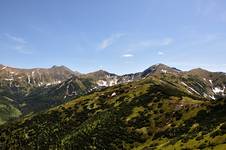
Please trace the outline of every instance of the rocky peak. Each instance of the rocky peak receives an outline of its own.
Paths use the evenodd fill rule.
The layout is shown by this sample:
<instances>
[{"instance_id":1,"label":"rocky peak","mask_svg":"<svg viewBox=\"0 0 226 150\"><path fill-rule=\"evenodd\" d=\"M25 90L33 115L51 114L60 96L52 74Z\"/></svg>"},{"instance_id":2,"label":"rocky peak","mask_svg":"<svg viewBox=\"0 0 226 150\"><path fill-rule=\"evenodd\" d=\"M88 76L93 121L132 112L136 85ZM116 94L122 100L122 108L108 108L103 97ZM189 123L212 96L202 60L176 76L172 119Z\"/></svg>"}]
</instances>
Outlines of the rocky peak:
<instances>
[{"instance_id":1,"label":"rocky peak","mask_svg":"<svg viewBox=\"0 0 226 150\"><path fill-rule=\"evenodd\" d=\"M181 71L175 68L170 67L164 64L160 64L162 63L158 64L157 64L150 67L142 72L141 75L143 77L153 74L168 73L174 73L174 74L179 72Z\"/></svg>"},{"instance_id":2,"label":"rocky peak","mask_svg":"<svg viewBox=\"0 0 226 150\"><path fill-rule=\"evenodd\" d=\"M95 79L100 79L112 76L118 76L116 74L110 73L104 70L100 70L90 73L88 73L87 76Z\"/></svg>"}]
</instances>

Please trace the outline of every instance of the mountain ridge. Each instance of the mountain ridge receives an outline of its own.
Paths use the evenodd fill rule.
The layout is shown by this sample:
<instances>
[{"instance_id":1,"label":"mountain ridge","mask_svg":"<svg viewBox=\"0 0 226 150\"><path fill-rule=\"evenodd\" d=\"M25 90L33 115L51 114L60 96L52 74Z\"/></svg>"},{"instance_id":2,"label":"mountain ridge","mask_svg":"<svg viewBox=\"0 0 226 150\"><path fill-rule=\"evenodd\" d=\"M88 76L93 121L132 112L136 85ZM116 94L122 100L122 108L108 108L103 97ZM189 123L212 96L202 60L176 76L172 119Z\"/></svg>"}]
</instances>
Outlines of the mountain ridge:
<instances>
[{"instance_id":1,"label":"mountain ridge","mask_svg":"<svg viewBox=\"0 0 226 150\"><path fill-rule=\"evenodd\" d=\"M40 67L26 68L9 66L9 65L0 64L0 70L5 67L7 67L17 69L25 70L40 69L48 69L46 70L53 68L66 68L74 72L78 72L80 74L88 74L97 72L101 71L99 72L105 72L110 74L114 74L120 76L126 75L129 74L133 74L137 73L142 72L154 66L164 66L180 71L185 72L189 72L193 70L201 70L210 72L215 73L225 73L226 75L226 72L222 71L210 71L206 69L200 68L202 67L193 68L189 70L182 70L175 67L172 67L167 65L163 63L155 63L157 64L153 64L148 67L142 71L134 72L130 72L122 74L112 73L111 71L100 69L96 71L94 71L83 73L79 72L79 70L75 71L72 70L68 67L64 65L54 65L50 67Z\"/></svg>"},{"instance_id":2,"label":"mountain ridge","mask_svg":"<svg viewBox=\"0 0 226 150\"><path fill-rule=\"evenodd\" d=\"M23 114L27 114L33 112L41 111L68 101L74 98L94 92L105 88L122 84L127 84L147 78L150 76L161 77L162 80L168 80L168 78L175 78L175 81L171 80L167 82L178 82L181 87L186 89L190 94L199 96L211 100L216 100L226 96L226 76L224 73L216 72L211 72L201 69L195 69L188 71L184 71L162 64L157 64L153 65L141 72L122 75L119 75L102 70L97 71L85 74L78 74L64 66L53 66L50 68L44 69L44 71L37 69L24 69L17 71L16 68L12 70L3 65L0 66L0 95L13 100L18 103L17 107Z\"/></svg>"}]
</instances>

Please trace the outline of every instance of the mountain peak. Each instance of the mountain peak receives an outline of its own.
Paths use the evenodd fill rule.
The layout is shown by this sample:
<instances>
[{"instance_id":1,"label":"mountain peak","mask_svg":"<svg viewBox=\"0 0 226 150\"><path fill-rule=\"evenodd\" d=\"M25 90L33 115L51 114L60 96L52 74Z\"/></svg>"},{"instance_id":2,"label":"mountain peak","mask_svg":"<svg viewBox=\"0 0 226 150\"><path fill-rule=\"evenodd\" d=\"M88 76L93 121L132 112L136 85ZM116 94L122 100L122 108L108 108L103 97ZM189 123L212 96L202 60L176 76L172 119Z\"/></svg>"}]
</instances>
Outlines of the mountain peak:
<instances>
[{"instance_id":1,"label":"mountain peak","mask_svg":"<svg viewBox=\"0 0 226 150\"><path fill-rule=\"evenodd\" d=\"M155 74L153 73L157 74L162 73L168 73L166 72L171 73L176 73L180 72L180 70L175 68L173 68L161 63L153 65L152 66L142 72L142 76L144 77L150 74Z\"/></svg>"},{"instance_id":2,"label":"mountain peak","mask_svg":"<svg viewBox=\"0 0 226 150\"><path fill-rule=\"evenodd\" d=\"M151 66L162 67L170 67L166 65L161 63L156 64Z\"/></svg>"},{"instance_id":3,"label":"mountain peak","mask_svg":"<svg viewBox=\"0 0 226 150\"><path fill-rule=\"evenodd\" d=\"M194 69L193 69L187 72L187 74L192 75L199 76L205 78L209 78L210 74L213 74L207 70L200 68L196 68Z\"/></svg>"},{"instance_id":4,"label":"mountain peak","mask_svg":"<svg viewBox=\"0 0 226 150\"><path fill-rule=\"evenodd\" d=\"M72 74L81 74L79 72L75 72L70 69L67 67L63 65L59 66L55 65L51 67L51 69L58 70L66 71L71 73Z\"/></svg>"},{"instance_id":5,"label":"mountain peak","mask_svg":"<svg viewBox=\"0 0 226 150\"><path fill-rule=\"evenodd\" d=\"M100 70L93 72L87 74L89 74L101 76L105 75L109 75L112 74L104 70Z\"/></svg>"},{"instance_id":6,"label":"mountain peak","mask_svg":"<svg viewBox=\"0 0 226 150\"><path fill-rule=\"evenodd\" d=\"M88 78L93 78L95 80L102 80L107 78L111 76L118 76L116 74L110 73L104 70L97 70L99 71L92 72L85 75L86 76L90 77Z\"/></svg>"},{"instance_id":7,"label":"mountain peak","mask_svg":"<svg viewBox=\"0 0 226 150\"><path fill-rule=\"evenodd\" d=\"M54 65L50 68L67 68L67 67L63 65L57 66L58 65Z\"/></svg>"},{"instance_id":8,"label":"mountain peak","mask_svg":"<svg viewBox=\"0 0 226 150\"><path fill-rule=\"evenodd\" d=\"M210 72L206 70L201 68L196 68L189 71L190 72Z\"/></svg>"},{"instance_id":9,"label":"mountain peak","mask_svg":"<svg viewBox=\"0 0 226 150\"><path fill-rule=\"evenodd\" d=\"M96 73L103 73L108 74L110 73L104 70L100 69L101 70L97 70Z\"/></svg>"}]
</instances>

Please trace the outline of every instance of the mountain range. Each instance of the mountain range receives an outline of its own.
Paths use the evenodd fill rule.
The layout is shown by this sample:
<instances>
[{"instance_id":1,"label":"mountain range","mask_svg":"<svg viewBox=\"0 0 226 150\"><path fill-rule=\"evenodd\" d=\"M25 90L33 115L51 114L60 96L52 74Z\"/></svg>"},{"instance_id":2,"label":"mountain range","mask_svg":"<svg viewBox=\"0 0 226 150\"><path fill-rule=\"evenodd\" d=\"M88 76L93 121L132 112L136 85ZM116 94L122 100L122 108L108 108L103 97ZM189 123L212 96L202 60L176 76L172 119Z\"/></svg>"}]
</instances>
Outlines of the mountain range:
<instances>
[{"instance_id":1,"label":"mountain range","mask_svg":"<svg viewBox=\"0 0 226 150\"><path fill-rule=\"evenodd\" d=\"M212 72L199 68L188 71L182 71L176 68L161 64L156 64L141 72L123 75L119 75L102 70L90 73L84 74L71 70L64 66L56 66L46 69L41 68L27 69L21 69L0 65L0 124L2 124L0 131L0 148L9 149L183 149L188 149L224 147L226 142L226 119L225 115L226 74L222 72Z\"/></svg>"}]
</instances>

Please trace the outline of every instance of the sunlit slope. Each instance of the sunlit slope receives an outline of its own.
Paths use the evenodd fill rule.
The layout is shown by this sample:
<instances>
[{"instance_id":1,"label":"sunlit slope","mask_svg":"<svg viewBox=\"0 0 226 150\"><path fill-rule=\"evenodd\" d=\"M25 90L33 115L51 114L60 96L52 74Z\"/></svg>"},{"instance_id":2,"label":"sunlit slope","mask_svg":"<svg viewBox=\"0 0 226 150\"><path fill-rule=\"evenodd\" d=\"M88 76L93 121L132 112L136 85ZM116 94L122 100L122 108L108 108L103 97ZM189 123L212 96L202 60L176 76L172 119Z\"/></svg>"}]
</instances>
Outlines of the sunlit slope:
<instances>
[{"instance_id":1,"label":"sunlit slope","mask_svg":"<svg viewBox=\"0 0 226 150\"><path fill-rule=\"evenodd\" d=\"M13 124L6 124L0 128L0 133L1 145L6 148L17 149L23 148L28 149L93 149L166 149L199 148L221 146L225 141L226 135L225 124L226 118L224 114L226 113L223 99L218 102L207 100L200 96L194 94L190 94L184 86L178 83L182 81L175 81L175 78L169 76L163 80L161 77L149 77L143 80L128 83L106 88L98 92L95 92L89 95L78 98L62 105L51 109L46 112L40 114L28 116Z\"/></svg>"}]
</instances>

